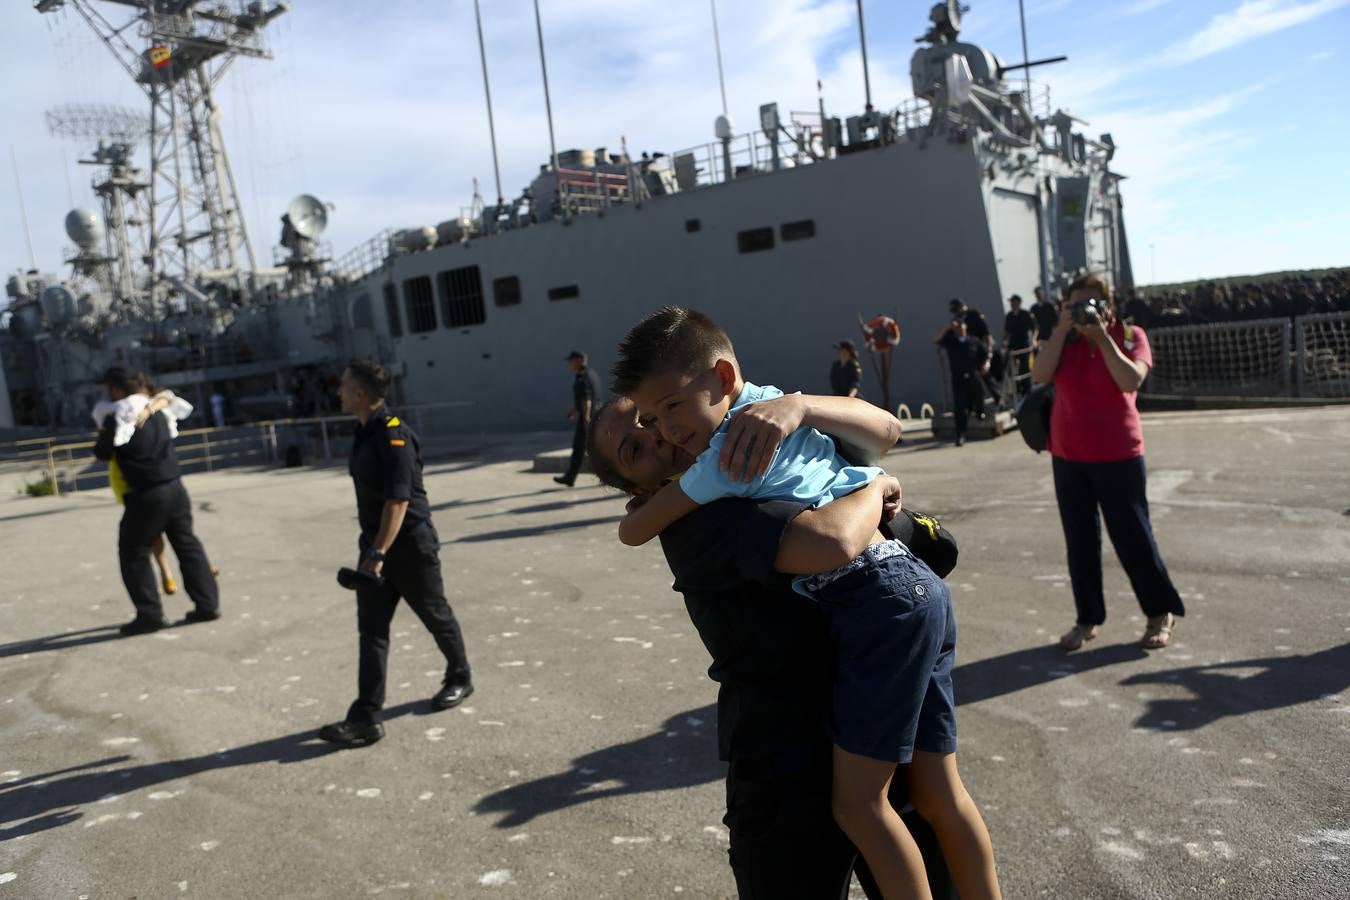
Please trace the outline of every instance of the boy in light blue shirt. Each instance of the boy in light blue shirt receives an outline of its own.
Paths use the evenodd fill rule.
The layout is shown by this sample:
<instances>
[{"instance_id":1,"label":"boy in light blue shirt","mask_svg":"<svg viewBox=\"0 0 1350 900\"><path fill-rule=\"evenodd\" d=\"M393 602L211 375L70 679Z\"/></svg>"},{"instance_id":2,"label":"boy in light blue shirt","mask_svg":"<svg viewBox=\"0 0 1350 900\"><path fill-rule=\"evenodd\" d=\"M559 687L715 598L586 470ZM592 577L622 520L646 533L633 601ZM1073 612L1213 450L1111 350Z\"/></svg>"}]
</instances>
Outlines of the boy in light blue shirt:
<instances>
[{"instance_id":1,"label":"boy in light blue shirt","mask_svg":"<svg viewBox=\"0 0 1350 900\"><path fill-rule=\"evenodd\" d=\"M955 760L956 732L951 676L954 658L955 628L947 586L899 541L886 541L878 532L864 552L840 569L799 578L795 585L822 605L836 649L836 674L829 728L835 745L833 806L837 822L862 853L886 897L928 897L922 858L908 830L885 798L899 765L918 810L934 827L962 898L1000 898L991 843L984 822L960 779ZM632 399L645 426L658 428L665 440L696 458L694 464L664 485L645 490L646 501L630 511L618 527L622 542L641 545L699 506L727 496L792 500L819 506L843 496L883 474L879 468L850 466L836 452L832 441L811 425L836 432L885 430L891 446L899 436L899 423L888 413L854 398L806 397L744 382L727 334L700 312L669 306L643 320L625 337L614 371L616 392ZM616 464L632 467L621 444Z\"/></svg>"}]
</instances>

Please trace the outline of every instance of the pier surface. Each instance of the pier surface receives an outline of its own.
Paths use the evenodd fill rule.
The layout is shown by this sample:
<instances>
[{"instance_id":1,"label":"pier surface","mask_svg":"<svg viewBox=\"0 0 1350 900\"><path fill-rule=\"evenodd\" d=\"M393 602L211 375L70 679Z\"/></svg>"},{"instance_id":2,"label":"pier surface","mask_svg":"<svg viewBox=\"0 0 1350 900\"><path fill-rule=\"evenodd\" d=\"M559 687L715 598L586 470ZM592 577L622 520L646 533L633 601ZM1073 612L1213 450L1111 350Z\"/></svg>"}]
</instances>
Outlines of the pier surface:
<instances>
[{"instance_id":1,"label":"pier surface","mask_svg":"<svg viewBox=\"0 0 1350 900\"><path fill-rule=\"evenodd\" d=\"M314 739L319 724L341 718L355 690L355 598L334 584L334 571L355 558L355 503L345 468L221 472L188 477L198 531L221 575L223 620L123 640L114 629L133 612L118 575L115 545L120 509L105 489L61 498L0 497L0 541L5 558L0 610L0 898L337 898L342 897L719 898L732 896L709 662L656 545L630 550L615 539L624 502L586 476L570 491L529 470L534 455L557 442L477 447L473 456L431 461L426 473L450 599L464 626L478 691L461 709L431 714L423 708L443 673L433 642L406 608L394 618L386 740L368 749L336 751ZM1154 414L1145 417L1151 508L1163 555L1189 609L1169 650L1146 654L1136 646L1144 625L1123 573L1107 548L1108 622L1098 640L1069 656L1050 645L1074 620L1048 458L1030 453L1015 435L958 449L922 440L891 453L885 465L904 482L906 505L940 514L962 543L961 563L950 579L959 626L957 681L961 769L990 826L1007 898L1344 898L1350 875L1350 408ZM188 610L182 592L165 600L171 619Z\"/></svg>"}]
</instances>

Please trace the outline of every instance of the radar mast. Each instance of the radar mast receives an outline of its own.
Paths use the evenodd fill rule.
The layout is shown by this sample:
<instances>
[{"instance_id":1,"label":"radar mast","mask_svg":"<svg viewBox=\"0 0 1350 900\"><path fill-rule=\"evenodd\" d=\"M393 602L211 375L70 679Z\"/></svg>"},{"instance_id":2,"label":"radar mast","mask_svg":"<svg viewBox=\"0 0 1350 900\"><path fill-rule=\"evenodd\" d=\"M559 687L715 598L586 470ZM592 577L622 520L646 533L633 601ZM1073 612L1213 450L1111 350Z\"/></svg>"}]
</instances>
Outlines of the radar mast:
<instances>
[{"instance_id":1,"label":"radar mast","mask_svg":"<svg viewBox=\"0 0 1350 900\"><path fill-rule=\"evenodd\" d=\"M243 272L256 269L255 255L245 225L219 122L220 111L213 98L214 88L237 57L272 58L262 41L263 28L288 9L285 3L250 2L236 4L236 12L223 3L194 0L37 0L34 7L43 14L72 7L109 49L150 101L149 247L146 256L152 289L159 284L217 281L244 288ZM120 21L129 10L131 17L116 24L102 11L111 7Z\"/></svg>"}]
</instances>

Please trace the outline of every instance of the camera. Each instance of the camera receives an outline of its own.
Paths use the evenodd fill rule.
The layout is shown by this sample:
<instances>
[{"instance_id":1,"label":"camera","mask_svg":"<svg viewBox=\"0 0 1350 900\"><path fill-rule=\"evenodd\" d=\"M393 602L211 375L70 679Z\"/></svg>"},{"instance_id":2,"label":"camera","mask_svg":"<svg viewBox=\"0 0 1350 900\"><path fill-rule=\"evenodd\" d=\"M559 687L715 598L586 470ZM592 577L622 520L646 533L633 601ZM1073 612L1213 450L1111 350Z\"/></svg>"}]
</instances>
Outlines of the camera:
<instances>
[{"instance_id":1,"label":"camera","mask_svg":"<svg viewBox=\"0 0 1350 900\"><path fill-rule=\"evenodd\" d=\"M1071 305L1071 317L1074 324L1081 326L1092 324L1094 316L1104 324L1106 319L1104 304L1096 298L1088 298Z\"/></svg>"}]
</instances>

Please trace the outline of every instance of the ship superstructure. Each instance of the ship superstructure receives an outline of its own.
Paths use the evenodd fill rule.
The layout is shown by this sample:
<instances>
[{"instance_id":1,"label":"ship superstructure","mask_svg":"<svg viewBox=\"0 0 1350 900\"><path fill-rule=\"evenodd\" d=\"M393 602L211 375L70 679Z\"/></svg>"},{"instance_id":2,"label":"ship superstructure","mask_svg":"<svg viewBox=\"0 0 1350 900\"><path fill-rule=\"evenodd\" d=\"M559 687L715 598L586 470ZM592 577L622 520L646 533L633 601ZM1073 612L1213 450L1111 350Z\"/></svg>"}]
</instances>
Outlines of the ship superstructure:
<instances>
[{"instance_id":1,"label":"ship superstructure","mask_svg":"<svg viewBox=\"0 0 1350 900\"><path fill-rule=\"evenodd\" d=\"M332 260L318 240L327 211L314 198L297 197L283 222L284 260L270 269L199 267L149 279L163 299L113 320L48 314L57 280L21 275L10 281L16 301L3 354L17 413L56 423L87 407L83 392L98 367L122 360L189 394L223 382L257 393L280 387L299 367L336 367L353 356L377 355L395 374L396 399L405 405L470 400L456 421L472 428L554 427L566 386L562 358L573 347L584 347L601 370L628 326L665 303L700 307L730 331L749 378L789 389L823 391L832 342L857 335L859 315L892 314L904 330L890 395L915 409L942 396L929 338L942 322L951 296L1000 319L1005 298L1040 285L1050 290L1084 267L1105 271L1121 288L1132 285L1112 139L1086 137L1072 118L990 51L959 40L959 5L938 3L910 64L914 98L891 110L870 109L844 118L762 106L759 131L735 136L725 127L710 144L670 154L630 155L626 148L573 149L552 155L526 190L513 200L474 205L438 224L385 230L348 254ZM271 14L255 3L241 14L261 23ZM71 320L90 326L72 335ZM68 287L78 312L81 293Z\"/></svg>"}]
</instances>

